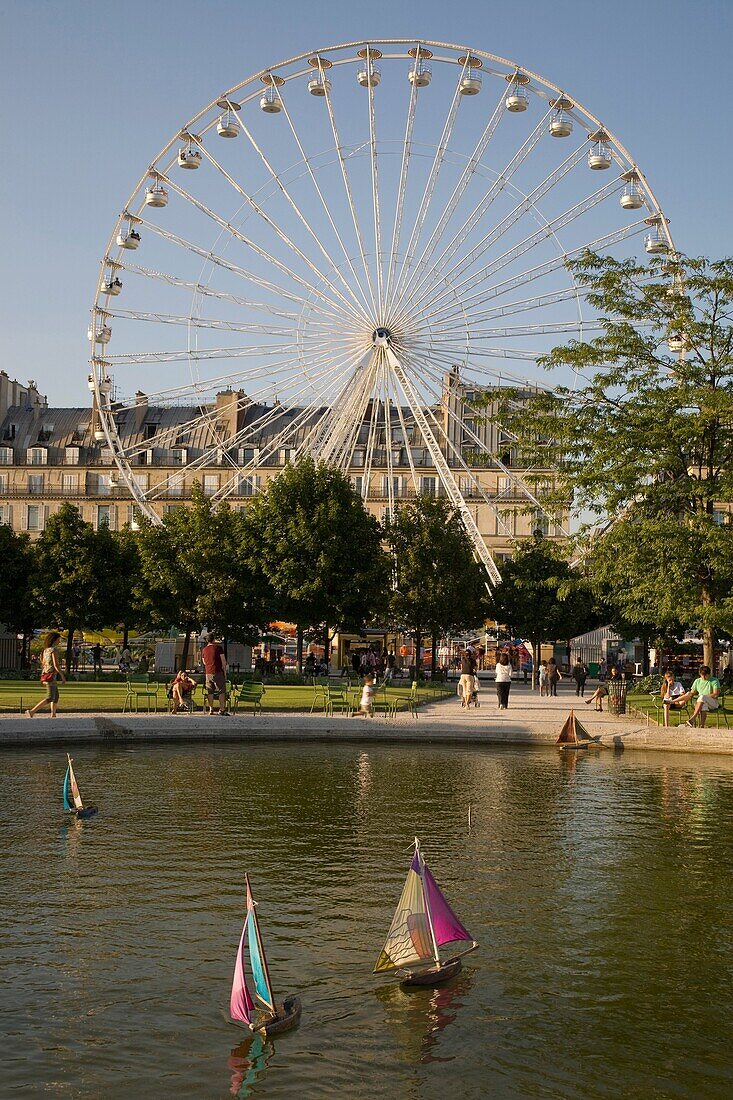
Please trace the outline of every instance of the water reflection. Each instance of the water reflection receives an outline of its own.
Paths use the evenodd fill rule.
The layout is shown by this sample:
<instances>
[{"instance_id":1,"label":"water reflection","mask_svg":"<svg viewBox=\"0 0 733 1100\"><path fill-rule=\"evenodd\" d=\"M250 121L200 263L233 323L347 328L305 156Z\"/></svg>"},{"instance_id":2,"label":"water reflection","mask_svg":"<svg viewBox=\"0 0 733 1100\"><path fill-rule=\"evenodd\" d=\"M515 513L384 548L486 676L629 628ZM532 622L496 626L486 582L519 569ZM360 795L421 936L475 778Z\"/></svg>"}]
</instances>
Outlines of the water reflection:
<instances>
[{"instance_id":1,"label":"water reflection","mask_svg":"<svg viewBox=\"0 0 733 1100\"><path fill-rule=\"evenodd\" d=\"M384 1008L388 1025L411 1063L418 1062L422 1064L451 1062L456 1057L455 1053L440 1055L436 1053L443 1031L455 1021L464 1006L472 985L471 975L464 970L453 981L432 990L416 988L406 992L399 984L384 985L375 991L375 996Z\"/></svg>"},{"instance_id":2,"label":"water reflection","mask_svg":"<svg viewBox=\"0 0 733 1100\"><path fill-rule=\"evenodd\" d=\"M231 1051L226 1065L232 1072L231 1076L230 1095L240 1098L251 1097L254 1087L262 1076L263 1077L275 1050L273 1042L259 1031L253 1035L249 1035L236 1047Z\"/></svg>"}]
</instances>

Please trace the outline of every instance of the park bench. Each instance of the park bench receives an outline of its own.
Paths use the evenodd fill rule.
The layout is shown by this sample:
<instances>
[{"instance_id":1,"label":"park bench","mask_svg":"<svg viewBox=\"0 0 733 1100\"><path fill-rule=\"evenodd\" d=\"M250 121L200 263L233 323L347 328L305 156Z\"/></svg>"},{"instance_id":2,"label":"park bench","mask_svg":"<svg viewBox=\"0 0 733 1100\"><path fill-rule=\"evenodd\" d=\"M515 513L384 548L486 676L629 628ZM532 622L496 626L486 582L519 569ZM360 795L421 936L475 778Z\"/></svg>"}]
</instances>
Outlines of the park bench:
<instances>
[{"instance_id":1,"label":"park bench","mask_svg":"<svg viewBox=\"0 0 733 1100\"><path fill-rule=\"evenodd\" d=\"M130 674L126 680L126 695L122 711L139 712L140 700L145 700L147 712L151 713L151 703L153 704L152 708L157 714L158 708L158 698L161 685L157 682L151 682L149 674Z\"/></svg>"},{"instance_id":2,"label":"park bench","mask_svg":"<svg viewBox=\"0 0 733 1100\"><path fill-rule=\"evenodd\" d=\"M234 698L234 712L238 713L240 704L244 707L251 706L254 715L262 711L261 699L265 692L265 687L261 682L255 681L244 681L239 688L237 693Z\"/></svg>"}]
</instances>

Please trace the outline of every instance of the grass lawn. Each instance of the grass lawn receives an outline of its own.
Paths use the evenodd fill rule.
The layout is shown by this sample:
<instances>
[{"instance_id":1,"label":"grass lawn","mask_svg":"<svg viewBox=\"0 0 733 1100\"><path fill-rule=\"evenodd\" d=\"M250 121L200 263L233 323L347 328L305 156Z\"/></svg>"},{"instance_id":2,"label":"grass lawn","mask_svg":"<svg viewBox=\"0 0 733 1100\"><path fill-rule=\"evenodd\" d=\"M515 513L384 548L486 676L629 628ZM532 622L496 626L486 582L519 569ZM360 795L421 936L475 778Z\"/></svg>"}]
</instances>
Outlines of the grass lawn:
<instances>
[{"instance_id":1,"label":"grass lawn","mask_svg":"<svg viewBox=\"0 0 733 1100\"><path fill-rule=\"evenodd\" d=\"M66 684L60 684L59 713L121 713L126 697L125 683L79 682L71 680ZM263 711L309 712L314 698L314 691L311 686L266 684L262 702ZM20 713L44 697L45 689L38 681L0 681L0 714ZM424 686L419 693L421 702L454 694L455 686L437 684ZM387 688L388 700L406 699L411 686L406 682ZM166 685L160 684L157 697L157 711L167 711ZM201 707L202 696L201 689L197 688L194 694L197 709ZM140 711L146 712L145 700L140 700ZM340 684L334 679L331 690L338 690ZM252 708L242 707L239 713L250 713ZM322 713L323 705L317 705L314 712ZM354 692L360 689L351 689L350 698L355 699Z\"/></svg>"}]
</instances>

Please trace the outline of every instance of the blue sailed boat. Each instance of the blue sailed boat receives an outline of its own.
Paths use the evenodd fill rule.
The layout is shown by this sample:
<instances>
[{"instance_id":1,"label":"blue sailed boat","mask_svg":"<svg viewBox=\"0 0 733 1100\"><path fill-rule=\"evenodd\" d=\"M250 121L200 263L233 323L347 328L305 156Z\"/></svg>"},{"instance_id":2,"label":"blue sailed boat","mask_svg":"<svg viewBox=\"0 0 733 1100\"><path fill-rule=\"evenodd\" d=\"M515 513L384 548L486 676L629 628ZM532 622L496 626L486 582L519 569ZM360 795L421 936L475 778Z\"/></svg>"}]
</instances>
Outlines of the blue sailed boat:
<instances>
[{"instance_id":1,"label":"blue sailed boat","mask_svg":"<svg viewBox=\"0 0 733 1100\"><path fill-rule=\"evenodd\" d=\"M72 760L67 752L68 764L63 786L63 808L77 818L89 818L98 812L96 805L84 806L73 769Z\"/></svg>"},{"instance_id":2,"label":"blue sailed boat","mask_svg":"<svg viewBox=\"0 0 733 1100\"><path fill-rule=\"evenodd\" d=\"M247 899L247 911L237 953L230 1000L230 1015L233 1021L243 1023L253 1031L263 1032L268 1036L286 1031L298 1024L303 1006L297 996L286 997L281 1003L275 1003L255 906L248 875L246 875ZM245 968L246 953L248 957L256 1001L251 995L246 981Z\"/></svg>"}]
</instances>

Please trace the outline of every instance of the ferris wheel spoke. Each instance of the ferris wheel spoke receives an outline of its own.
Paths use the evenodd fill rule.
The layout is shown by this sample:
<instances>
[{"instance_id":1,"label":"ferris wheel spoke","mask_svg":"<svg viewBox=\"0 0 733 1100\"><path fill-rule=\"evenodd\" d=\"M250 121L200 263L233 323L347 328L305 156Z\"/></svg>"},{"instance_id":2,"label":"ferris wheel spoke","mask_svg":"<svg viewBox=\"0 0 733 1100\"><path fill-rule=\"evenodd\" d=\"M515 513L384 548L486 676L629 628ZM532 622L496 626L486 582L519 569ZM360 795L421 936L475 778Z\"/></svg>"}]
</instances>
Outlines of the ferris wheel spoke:
<instances>
[{"instance_id":1,"label":"ferris wheel spoke","mask_svg":"<svg viewBox=\"0 0 733 1100\"><path fill-rule=\"evenodd\" d=\"M516 224L530 211L542 217L543 222L548 220L539 214L537 203L549 193L582 159L585 151L582 146L527 196L500 222L461 258L457 264L443 273L443 278L450 283L456 275L465 272ZM624 184L619 176L593 195L600 194L599 202L611 196Z\"/></svg>"},{"instance_id":2,"label":"ferris wheel spoke","mask_svg":"<svg viewBox=\"0 0 733 1100\"><path fill-rule=\"evenodd\" d=\"M559 526L557 517L548 513L528 483L528 477L534 473L539 477L547 471L536 463L523 467L521 476L505 464L497 453L486 451L486 444L461 416L448 404L446 410L449 419L453 421L457 429L461 448L465 439L475 444L479 452L485 454L489 453L492 465L505 476L506 486L503 490L499 489L494 497L490 496L476 479L475 484L480 488L483 499L496 510L501 501L508 497L512 499L524 498L538 511L545 515ZM442 378L426 368L426 376L434 378L435 386L426 385L428 392L433 396L437 403L441 403L442 387ZM563 529L562 534L569 534Z\"/></svg>"},{"instance_id":3,"label":"ferris wheel spoke","mask_svg":"<svg viewBox=\"0 0 733 1100\"><path fill-rule=\"evenodd\" d=\"M615 244L643 232L648 229L645 221L640 220L612 233L607 234L577 248L563 252L551 259L499 282L483 287L478 294L461 299L465 312L470 315L472 307L471 302L480 307L488 300L499 297L521 286L525 286L558 270L567 266L568 262L578 258L586 252L601 252ZM495 270L500 270L515 257L508 254L510 258L498 266ZM442 308L425 316L432 317L443 312ZM525 247L519 255L525 254L529 249Z\"/></svg>"},{"instance_id":4,"label":"ferris wheel spoke","mask_svg":"<svg viewBox=\"0 0 733 1100\"><path fill-rule=\"evenodd\" d=\"M320 461L333 463L342 446L344 437L360 422L363 411L359 412L364 388L364 370L362 366L366 353L362 349L347 363L348 373L343 385L306 442L308 451Z\"/></svg>"},{"instance_id":5,"label":"ferris wheel spoke","mask_svg":"<svg viewBox=\"0 0 733 1100\"><path fill-rule=\"evenodd\" d=\"M261 414L237 431L217 438L209 445L207 449L190 464L189 469L199 469L208 465L221 456L236 448L240 448L259 438L264 431L284 415L284 405L265 408ZM293 431L293 423L289 420L277 434L268 440L259 461L269 457ZM293 403L308 389L313 389L314 376L311 376L293 396ZM310 402L298 412L296 419L304 418L319 406L317 402ZM330 360L319 376L325 378L330 384L333 374L333 362ZM323 391L328 391L328 385Z\"/></svg>"},{"instance_id":6,"label":"ferris wheel spoke","mask_svg":"<svg viewBox=\"0 0 733 1100\"><path fill-rule=\"evenodd\" d=\"M375 349L372 358L372 364L373 382L371 388L371 411L365 451L364 468L364 487L367 492L371 481L376 438L377 434L378 414L379 404L376 393L380 371L380 356Z\"/></svg>"},{"instance_id":7,"label":"ferris wheel spoke","mask_svg":"<svg viewBox=\"0 0 733 1100\"><path fill-rule=\"evenodd\" d=\"M496 584L501 582L500 574L481 534L477 524L461 492L439 441L441 436L447 449L456 450L429 406L424 408L399 358L388 348L385 353L390 367L411 410L447 495L459 514L472 543L477 557L485 567L492 582ZM458 465L469 477L473 477L459 453ZM433 426L437 431L437 436L433 431Z\"/></svg>"},{"instance_id":8,"label":"ferris wheel spoke","mask_svg":"<svg viewBox=\"0 0 733 1100\"><path fill-rule=\"evenodd\" d=\"M153 351L106 356L106 361L118 365L197 361L230 357L237 358L255 355L262 356L265 349L259 344L225 348L213 348L203 351L195 350ZM298 343L287 343L289 344L268 345L266 349L267 353L289 350L297 353Z\"/></svg>"},{"instance_id":9,"label":"ferris wheel spoke","mask_svg":"<svg viewBox=\"0 0 733 1100\"><path fill-rule=\"evenodd\" d=\"M412 452L412 448L406 425L401 401L395 381L390 371L390 392L394 394L395 405L401 429L403 443L411 475L414 493L419 494L419 481Z\"/></svg>"},{"instance_id":10,"label":"ferris wheel spoke","mask_svg":"<svg viewBox=\"0 0 733 1100\"><path fill-rule=\"evenodd\" d=\"M264 152L238 113L234 113L240 129L260 158L265 168L296 216L316 245L326 262L333 271L341 284L344 288L356 311L355 318L360 317L365 320L364 306L359 300L352 287L344 277L337 264L324 245L320 237L313 228L280 176L275 170ZM279 103L284 107L282 95L278 89ZM343 298L345 305L348 300Z\"/></svg>"},{"instance_id":11,"label":"ferris wheel spoke","mask_svg":"<svg viewBox=\"0 0 733 1100\"><path fill-rule=\"evenodd\" d=\"M183 279L166 272L157 272L134 264L119 263L119 269L140 275L153 280L157 280L171 286L183 289L195 295L214 298L249 310L262 312L288 320L298 320L298 313L281 309L269 304L242 297L201 283Z\"/></svg>"},{"instance_id":12,"label":"ferris wheel spoke","mask_svg":"<svg viewBox=\"0 0 733 1100\"><path fill-rule=\"evenodd\" d=\"M337 412L332 429L327 439L322 442L319 453L322 460L334 463L347 452L351 440L357 438L362 429L375 381L375 356L373 350L369 354L368 363L360 369L358 377L343 405Z\"/></svg>"},{"instance_id":13,"label":"ferris wheel spoke","mask_svg":"<svg viewBox=\"0 0 733 1100\"><path fill-rule=\"evenodd\" d=\"M433 159L415 220L410 233L403 264L395 284L393 300L400 300L402 286L410 272L412 263L422 232L448 146L452 135L461 99L460 88L461 80L465 74L468 57L467 56L457 82L438 146Z\"/></svg>"},{"instance_id":14,"label":"ferris wheel spoke","mask_svg":"<svg viewBox=\"0 0 733 1100\"><path fill-rule=\"evenodd\" d=\"M495 318L515 315L525 312L531 312L568 301L573 300L579 295L584 296L584 290L571 286L566 289L492 307L488 309L478 308L478 302L472 310L458 310L452 315L447 315L441 321L429 327L432 333L443 331L454 319L461 317L472 325Z\"/></svg>"},{"instance_id":15,"label":"ferris wheel spoke","mask_svg":"<svg viewBox=\"0 0 733 1100\"><path fill-rule=\"evenodd\" d=\"M280 230L271 219L202 146L202 150L215 167L217 167L234 188L252 207L285 245L303 262L322 284L327 286L333 297L295 272L292 267L273 256L271 252L259 245L249 237L238 230L199 199L173 181L170 177L164 177L168 185L182 198L208 217L221 229L253 252L261 259L270 264L282 274L296 282L306 290L327 302L336 310L353 321L358 318L351 304L320 270L285 233Z\"/></svg>"},{"instance_id":16,"label":"ferris wheel spoke","mask_svg":"<svg viewBox=\"0 0 733 1100\"><path fill-rule=\"evenodd\" d=\"M544 225L485 267L475 272L453 286L452 291L460 296L467 290L478 284L501 265L502 266L517 259L546 239L555 235L562 229L585 214L619 190L620 184L616 179L587 197L553 219L546 221ZM425 310L430 309L440 301L447 297L445 291L441 291L425 303Z\"/></svg>"},{"instance_id":17,"label":"ferris wheel spoke","mask_svg":"<svg viewBox=\"0 0 733 1100\"><path fill-rule=\"evenodd\" d=\"M141 219L141 223L146 229L208 262L212 263L252 284L283 298L304 307L310 307L312 303L312 298L303 296L285 288L280 284L270 281L241 266L226 260L213 252L194 243L151 222ZM341 319L344 315L339 311L333 315ZM323 312L327 312L324 298L324 304L321 308Z\"/></svg>"},{"instance_id":18,"label":"ferris wheel spoke","mask_svg":"<svg viewBox=\"0 0 733 1100\"><path fill-rule=\"evenodd\" d=\"M581 147L571 154L559 167L555 169L528 195L517 204L511 212L480 240L451 267L445 270L445 264L448 260L438 261L434 269L435 275L440 274L443 285L449 285L457 288L461 283L455 284L455 277L465 272L529 212L539 213L537 203L543 198L578 165L585 154L585 149ZM416 296L410 301L413 306L418 307L425 298L425 293L420 296L420 287L416 287ZM615 179L612 184L606 185L607 197L622 185L621 179ZM426 279L421 286L425 287Z\"/></svg>"},{"instance_id":19,"label":"ferris wheel spoke","mask_svg":"<svg viewBox=\"0 0 733 1100\"><path fill-rule=\"evenodd\" d=\"M265 463L284 445L292 446L297 454L310 453L312 436L317 432L320 422L326 414L322 405L312 403L298 410L295 417L288 421L276 435L269 438L259 451L257 459L243 466L238 466L235 475L222 485L215 495L216 499L224 499L235 492L240 476L249 469L253 470ZM330 372L330 383L337 384L350 374L356 357L352 355L347 359L332 365L339 368L336 373ZM295 445L294 437L301 430L306 432L300 446ZM311 420L311 428L306 427Z\"/></svg>"},{"instance_id":20,"label":"ferris wheel spoke","mask_svg":"<svg viewBox=\"0 0 733 1100\"><path fill-rule=\"evenodd\" d=\"M391 241L385 296L385 311L389 311L391 299L391 291L399 249L410 160L412 149L412 136L415 122L418 90L416 82L412 81L411 85L408 109L402 153L400 173ZM415 64L419 64L420 50L418 45Z\"/></svg>"},{"instance_id":21,"label":"ferris wheel spoke","mask_svg":"<svg viewBox=\"0 0 733 1100\"><path fill-rule=\"evenodd\" d=\"M288 337L293 335L293 327L285 328L251 322L237 322L231 320L147 312L132 310L115 309L106 312L109 317L124 320L136 320L145 322L197 328L238 332L251 332L269 336Z\"/></svg>"},{"instance_id":22,"label":"ferris wheel spoke","mask_svg":"<svg viewBox=\"0 0 733 1100\"><path fill-rule=\"evenodd\" d=\"M333 137L352 222L366 279L366 283L374 315L377 315L377 305L366 255L364 240L357 214L347 168L335 116L329 83L324 76L324 70L319 56L318 61L318 69L320 80L324 82L325 92L324 98L326 103Z\"/></svg>"},{"instance_id":23,"label":"ferris wheel spoke","mask_svg":"<svg viewBox=\"0 0 733 1100\"><path fill-rule=\"evenodd\" d=\"M426 280L441 272L460 248L463 242L467 240L475 227L484 216L494 201L504 190L518 169L527 159L544 135L546 124L550 111L541 120L514 156L499 174L442 251L427 273L416 270L411 274L405 297L410 302L414 302Z\"/></svg>"},{"instance_id":24,"label":"ferris wheel spoke","mask_svg":"<svg viewBox=\"0 0 733 1100\"><path fill-rule=\"evenodd\" d=\"M525 478L528 470L524 469L522 477L504 464L498 455L491 452L491 458L492 464L503 473L517 490L518 494L524 496L537 508L544 511L537 498L526 483ZM466 438L478 448L479 452L486 453L486 444L462 417L458 416L457 412L448 405L447 409L448 419L454 423L459 430L460 447L462 447L462 439ZM441 376L428 368L426 376L434 379L435 385L426 385L427 392L435 399L436 404L440 404L442 389L442 380ZM460 448L455 448L458 453Z\"/></svg>"},{"instance_id":25,"label":"ferris wheel spoke","mask_svg":"<svg viewBox=\"0 0 733 1100\"><path fill-rule=\"evenodd\" d=\"M378 318L382 320L384 309L384 295L382 262L381 219L379 195L379 182L377 156L375 106L374 103L374 86L373 81L369 79L368 88L368 102L372 191L373 220L375 249L376 292L378 308ZM371 56L370 47L366 46L367 66L371 70Z\"/></svg>"},{"instance_id":26,"label":"ferris wheel spoke","mask_svg":"<svg viewBox=\"0 0 733 1100\"><path fill-rule=\"evenodd\" d=\"M311 161L306 152L288 109L282 88L279 92L281 105L295 142L301 155L304 165L318 197L326 217L342 252L346 263L351 274L360 299L359 306L368 315L370 307L367 295L361 280L358 276L354 264L335 221L313 169ZM333 265L335 270L340 270L334 261Z\"/></svg>"},{"instance_id":27,"label":"ferris wheel spoke","mask_svg":"<svg viewBox=\"0 0 733 1100\"><path fill-rule=\"evenodd\" d=\"M408 295L417 271L424 270L431 259L445 231L481 161L498 127L499 123L506 113L504 101L505 93L502 89L498 103L475 147L426 244L405 286L403 298Z\"/></svg>"}]
</instances>

